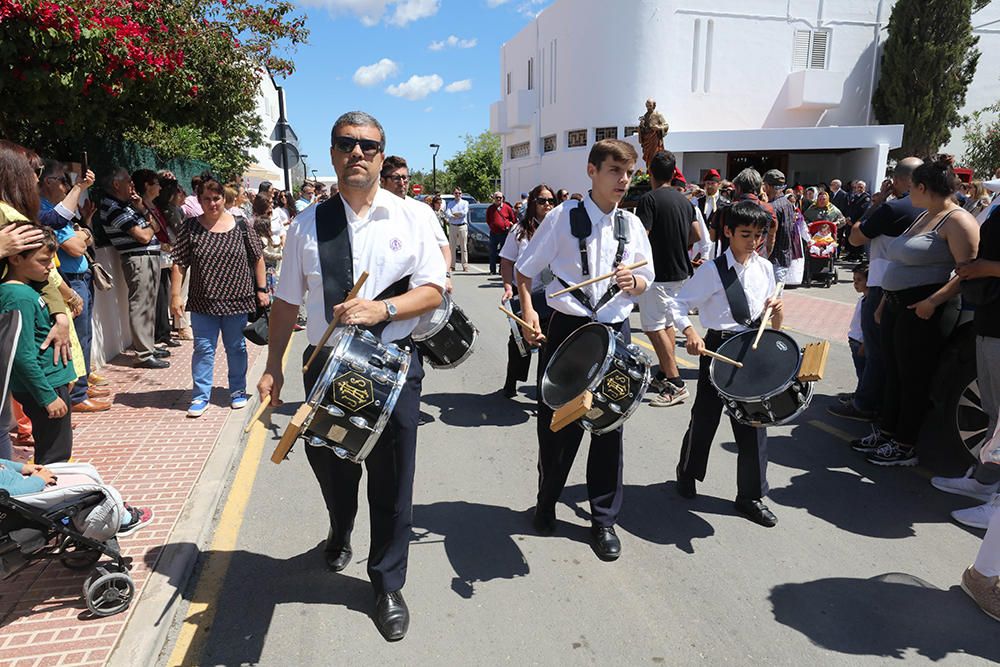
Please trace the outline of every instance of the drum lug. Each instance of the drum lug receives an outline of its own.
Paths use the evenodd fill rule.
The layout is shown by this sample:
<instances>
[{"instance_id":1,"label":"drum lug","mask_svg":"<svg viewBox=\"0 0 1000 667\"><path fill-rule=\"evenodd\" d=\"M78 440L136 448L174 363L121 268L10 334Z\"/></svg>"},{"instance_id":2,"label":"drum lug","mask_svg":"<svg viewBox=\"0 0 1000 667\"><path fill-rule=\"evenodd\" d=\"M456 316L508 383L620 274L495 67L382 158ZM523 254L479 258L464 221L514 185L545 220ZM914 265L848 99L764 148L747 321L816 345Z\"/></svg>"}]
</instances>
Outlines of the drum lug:
<instances>
[{"instance_id":1,"label":"drum lug","mask_svg":"<svg viewBox=\"0 0 1000 667\"><path fill-rule=\"evenodd\" d=\"M618 415L622 414L622 409L620 405L612 402L607 405L610 411Z\"/></svg>"},{"instance_id":2,"label":"drum lug","mask_svg":"<svg viewBox=\"0 0 1000 667\"><path fill-rule=\"evenodd\" d=\"M339 408L332 404L323 406L330 416L337 418L341 418L345 416L345 413Z\"/></svg>"},{"instance_id":3,"label":"drum lug","mask_svg":"<svg viewBox=\"0 0 1000 667\"><path fill-rule=\"evenodd\" d=\"M622 371L626 371L627 369L625 362L620 359L615 359L614 364L617 369Z\"/></svg>"},{"instance_id":4,"label":"drum lug","mask_svg":"<svg viewBox=\"0 0 1000 667\"><path fill-rule=\"evenodd\" d=\"M592 396L593 402L597 402L602 403L606 402L606 398L602 393L598 391L599 392L594 392Z\"/></svg>"},{"instance_id":5,"label":"drum lug","mask_svg":"<svg viewBox=\"0 0 1000 667\"><path fill-rule=\"evenodd\" d=\"M369 360L370 364L378 368L383 368L386 363L389 360L379 355L372 355Z\"/></svg>"},{"instance_id":6,"label":"drum lug","mask_svg":"<svg viewBox=\"0 0 1000 667\"><path fill-rule=\"evenodd\" d=\"M368 367L364 364L353 360L348 363L349 367L356 372L364 374Z\"/></svg>"},{"instance_id":7,"label":"drum lug","mask_svg":"<svg viewBox=\"0 0 1000 667\"><path fill-rule=\"evenodd\" d=\"M357 428L361 429L370 430L370 427L366 419L358 415L355 415L350 417L348 421Z\"/></svg>"},{"instance_id":8,"label":"drum lug","mask_svg":"<svg viewBox=\"0 0 1000 667\"><path fill-rule=\"evenodd\" d=\"M635 355L635 354L639 354L641 351L638 345L634 344L636 343L630 343L626 348L629 352Z\"/></svg>"},{"instance_id":9,"label":"drum lug","mask_svg":"<svg viewBox=\"0 0 1000 667\"><path fill-rule=\"evenodd\" d=\"M637 369L629 369L628 374L633 380L638 381L642 379L645 374Z\"/></svg>"}]
</instances>

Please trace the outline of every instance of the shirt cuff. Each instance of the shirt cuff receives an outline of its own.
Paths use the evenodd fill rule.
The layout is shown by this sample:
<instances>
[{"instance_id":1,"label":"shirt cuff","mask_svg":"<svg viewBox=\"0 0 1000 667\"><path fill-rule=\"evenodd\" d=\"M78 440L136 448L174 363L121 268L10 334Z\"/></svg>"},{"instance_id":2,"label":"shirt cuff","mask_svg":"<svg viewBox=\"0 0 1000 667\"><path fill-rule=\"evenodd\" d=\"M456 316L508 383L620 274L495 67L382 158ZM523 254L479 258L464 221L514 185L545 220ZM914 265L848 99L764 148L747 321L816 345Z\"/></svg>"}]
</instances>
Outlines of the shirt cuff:
<instances>
[{"instance_id":1,"label":"shirt cuff","mask_svg":"<svg viewBox=\"0 0 1000 667\"><path fill-rule=\"evenodd\" d=\"M68 221L72 221L76 217L75 213L71 211L60 203L55 206L54 209L59 215Z\"/></svg>"}]
</instances>

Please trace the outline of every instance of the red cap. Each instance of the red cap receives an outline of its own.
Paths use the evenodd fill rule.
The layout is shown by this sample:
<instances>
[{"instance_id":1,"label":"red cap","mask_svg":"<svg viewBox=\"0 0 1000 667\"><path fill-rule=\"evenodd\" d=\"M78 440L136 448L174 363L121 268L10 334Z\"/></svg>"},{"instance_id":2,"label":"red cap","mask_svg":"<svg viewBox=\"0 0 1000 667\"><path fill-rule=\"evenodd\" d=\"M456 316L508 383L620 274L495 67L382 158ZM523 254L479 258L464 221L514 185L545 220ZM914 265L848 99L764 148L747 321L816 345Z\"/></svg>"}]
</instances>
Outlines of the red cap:
<instances>
[{"instance_id":1,"label":"red cap","mask_svg":"<svg viewBox=\"0 0 1000 667\"><path fill-rule=\"evenodd\" d=\"M672 184L679 181L685 185L687 185L687 182L683 174L679 169L675 167L674 173L673 173L671 181Z\"/></svg>"},{"instance_id":2,"label":"red cap","mask_svg":"<svg viewBox=\"0 0 1000 667\"><path fill-rule=\"evenodd\" d=\"M709 169L706 173L704 178L705 182L712 181L717 182L721 181L721 176L717 169Z\"/></svg>"}]
</instances>

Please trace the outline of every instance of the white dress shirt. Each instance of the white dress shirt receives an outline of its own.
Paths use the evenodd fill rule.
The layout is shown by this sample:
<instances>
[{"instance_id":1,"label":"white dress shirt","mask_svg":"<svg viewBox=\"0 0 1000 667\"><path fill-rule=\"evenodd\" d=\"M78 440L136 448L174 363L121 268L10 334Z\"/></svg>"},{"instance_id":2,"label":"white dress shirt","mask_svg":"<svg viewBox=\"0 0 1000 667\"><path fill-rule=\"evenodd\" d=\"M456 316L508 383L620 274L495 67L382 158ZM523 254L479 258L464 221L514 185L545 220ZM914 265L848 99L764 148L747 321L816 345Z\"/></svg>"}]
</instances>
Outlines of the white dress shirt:
<instances>
[{"instance_id":1,"label":"white dress shirt","mask_svg":"<svg viewBox=\"0 0 1000 667\"><path fill-rule=\"evenodd\" d=\"M734 320L720 275L714 261L705 263L697 268L693 275L682 287L678 295L670 306L675 326L681 332L692 323L687 314L691 308L697 307L702 326L708 329L736 332L748 329ZM752 321L763 314L765 301L774 293L776 285L771 263L753 252L745 264L739 264L735 259L730 248L724 254L729 268L734 268L746 296Z\"/></svg>"},{"instance_id":2,"label":"white dress shirt","mask_svg":"<svg viewBox=\"0 0 1000 667\"><path fill-rule=\"evenodd\" d=\"M705 216L704 217L695 199L692 204L700 233L700 240L693 245L689 252L689 258L693 260L700 255L702 259L707 260L714 259L713 253L714 245L710 238Z\"/></svg>"},{"instance_id":3,"label":"white dress shirt","mask_svg":"<svg viewBox=\"0 0 1000 667\"><path fill-rule=\"evenodd\" d=\"M469 205L467 201L461 198L451 200L451 203L447 206L448 220L450 225L460 225L467 224L468 220ZM459 217L457 214L461 214Z\"/></svg>"},{"instance_id":4,"label":"white dress shirt","mask_svg":"<svg viewBox=\"0 0 1000 667\"><path fill-rule=\"evenodd\" d=\"M435 213L433 217L433 221L432 230L439 247L446 247L450 245L439 222ZM411 197L408 196L404 198L411 203L427 206L427 204L421 202ZM433 209L431 209L433 214Z\"/></svg>"},{"instance_id":5,"label":"white dress shirt","mask_svg":"<svg viewBox=\"0 0 1000 667\"><path fill-rule=\"evenodd\" d=\"M518 238L520 229L520 226L516 224L508 233L499 254L501 258L516 263L518 259L523 253L530 241L527 237ZM531 276L532 284L532 291L536 291L548 285L552 280L552 275L550 271L544 270L539 274Z\"/></svg>"},{"instance_id":6,"label":"white dress shirt","mask_svg":"<svg viewBox=\"0 0 1000 667\"><path fill-rule=\"evenodd\" d=\"M434 285L444 290L446 267L431 227L437 224L435 213L425 204L404 200L380 187L365 217L361 219L344 200L353 257L353 275L357 278L364 270L370 273L358 296L363 299L373 299L402 277L410 275L409 290L424 285ZM306 333L309 344L317 345L328 325L316 230L316 206L311 206L296 217L288 231L279 279L275 295L287 303L298 306L305 301L308 321ZM391 342L407 337L417 325L418 318L391 321L383 330L382 341Z\"/></svg>"},{"instance_id":7,"label":"white dress shirt","mask_svg":"<svg viewBox=\"0 0 1000 667\"><path fill-rule=\"evenodd\" d=\"M521 253L515 265L517 271L523 276L537 276L548 267L556 277L573 284L611 271L619 242L614 237L614 218L617 208L607 214L603 213L588 195L583 202L592 223L592 232L586 243L590 274L584 277L580 264L581 259L578 240L572 235L570 225L570 210L579 204L573 201L562 204L550 212ZM638 217L627 211L622 212L629 224L629 241L625 247L621 264L630 264L645 260L650 263L635 270L635 274L643 278L648 286L653 280L652 252L646 231ZM596 312L597 321L604 323L617 323L627 318L633 309L635 298L622 291ZM555 297L550 296L564 286L557 280L553 280L546 290L548 305L554 309L568 315L590 317L594 316L570 293ZM606 279L580 289L595 307L612 283L612 279Z\"/></svg>"}]
</instances>

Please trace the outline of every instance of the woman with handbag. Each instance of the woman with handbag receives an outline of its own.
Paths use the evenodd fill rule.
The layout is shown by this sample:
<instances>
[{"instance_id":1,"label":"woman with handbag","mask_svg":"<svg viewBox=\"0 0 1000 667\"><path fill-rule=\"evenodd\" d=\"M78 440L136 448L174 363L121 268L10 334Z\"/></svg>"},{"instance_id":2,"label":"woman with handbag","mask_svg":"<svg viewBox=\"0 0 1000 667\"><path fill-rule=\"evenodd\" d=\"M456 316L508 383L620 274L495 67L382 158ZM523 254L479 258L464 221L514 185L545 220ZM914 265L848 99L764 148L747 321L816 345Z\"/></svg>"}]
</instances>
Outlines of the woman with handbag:
<instances>
[{"instance_id":1,"label":"woman with handbag","mask_svg":"<svg viewBox=\"0 0 1000 667\"><path fill-rule=\"evenodd\" d=\"M224 186L215 178L205 178L198 188L198 201L203 210L202 215L185 220L173 250L172 311L175 317L183 315L185 308L190 312L194 341L192 362L193 394L188 417L199 417L206 411L211 393L215 353L220 331L228 357L230 404L234 410L245 407L249 398L246 392L247 354L243 331L249 314L269 305L264 261L259 239L242 220L238 220L226 210ZM186 305L179 290L188 267L191 271L188 299Z\"/></svg>"}]
</instances>

